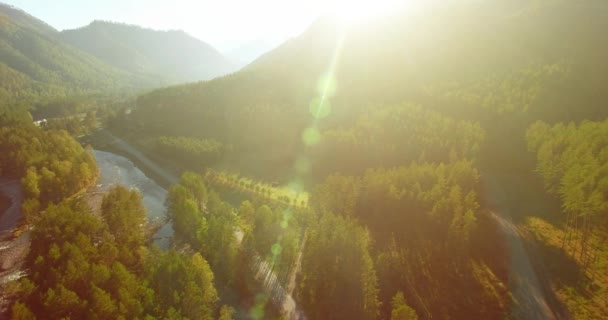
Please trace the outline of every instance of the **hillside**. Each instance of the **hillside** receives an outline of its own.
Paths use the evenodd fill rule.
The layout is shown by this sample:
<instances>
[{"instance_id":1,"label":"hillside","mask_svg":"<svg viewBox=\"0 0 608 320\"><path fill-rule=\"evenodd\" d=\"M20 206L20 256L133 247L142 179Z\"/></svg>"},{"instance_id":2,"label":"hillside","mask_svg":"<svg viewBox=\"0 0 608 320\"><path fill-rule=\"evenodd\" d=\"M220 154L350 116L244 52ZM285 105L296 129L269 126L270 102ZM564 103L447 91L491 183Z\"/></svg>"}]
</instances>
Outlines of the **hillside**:
<instances>
[{"instance_id":1,"label":"hillside","mask_svg":"<svg viewBox=\"0 0 608 320\"><path fill-rule=\"evenodd\" d=\"M329 20L318 20L309 30L259 58L240 72L208 82L161 89L140 97L134 119L142 123L145 133L155 135L189 135L215 139L243 147L239 150L253 158L266 159L274 153L274 161L289 163L294 159L281 159L283 153L291 153L300 147L300 133L310 122L309 105L322 94L319 90L321 80L331 70L333 53L338 51L333 68L331 112L322 126L349 127L373 106L388 105L406 101L419 104L459 118L489 121L505 114L512 115L500 121L507 130L511 126L523 128L534 119L565 119L572 120L605 116L608 91L604 90L608 79L608 40L602 32L608 28L608 6L602 1L571 2L567 1L502 1L503 6L479 4L438 7L412 14L405 13L342 30L339 25ZM262 148L252 147L252 138ZM573 111L573 104L584 106Z\"/></svg>"},{"instance_id":2,"label":"hillside","mask_svg":"<svg viewBox=\"0 0 608 320\"><path fill-rule=\"evenodd\" d=\"M537 307L557 316L567 318L565 304L577 319L596 319L578 310L594 309L594 315L606 315L600 300L606 286L603 280L562 283L560 278L543 279L542 267L536 251L528 255L518 237L505 244L490 200L496 195L484 182L495 177L509 177L514 183L499 182L510 200L500 213L510 222L501 229L509 235L525 216L547 215L558 229L584 233L583 239L601 238L606 228L590 231L574 222L564 225L561 212L547 211L546 193L538 185L535 160L526 147L525 130L538 119L549 123L601 120L608 116L608 37L608 3L601 1L504 1L457 1L344 27L331 19L319 19L307 31L257 59L241 71L212 81L164 88L140 96L131 115L111 120L112 129L122 131L153 155L197 171L212 167L270 183L283 184L295 190L310 189L308 232L295 297L309 316L317 319L330 314L336 319L389 317L402 297L420 318L449 319L479 319L530 318L521 315ZM518 259L526 280L536 272L541 279L528 291L519 282L506 283L518 270L510 259ZM586 248L581 261L603 267L605 253ZM588 187L595 179L579 179L575 194L576 200L586 201ZM509 294L528 296L525 292L539 292L531 309L523 301L509 300ZM552 161L563 147L561 142L548 142L556 151L539 150ZM607 200L592 192L589 202L607 204ZM542 253L569 257L570 252L554 252L541 246ZM218 159L209 141L225 150ZM585 144L591 155L600 148ZM592 240L584 240L582 246L590 249ZM347 249L354 241L357 251ZM562 172L560 167L548 173Z\"/></svg>"},{"instance_id":3,"label":"hillside","mask_svg":"<svg viewBox=\"0 0 608 320\"><path fill-rule=\"evenodd\" d=\"M105 96L69 96L138 86L171 83L230 73L229 62L213 48L179 31L161 32L128 25L97 21L83 28L58 33L27 14L8 8L0 20L0 78L9 107L0 109L0 161L0 174L20 179L25 197L21 206L31 242L22 280L7 288L14 297L9 316L16 319L46 318L295 319L411 319L608 319L608 192L608 3L604 0L431 0L382 16L367 16L347 22L334 17L320 17L305 32L262 55L238 71L214 79L158 89L116 102ZM91 208L73 193L89 184L98 171L104 188L125 173L134 178L107 192L98 209ZM64 95L41 106L34 116L63 115L37 127L20 103ZM98 128L102 129L80 141L113 158L120 151L132 159L99 160L99 171L90 152L71 138ZM148 189L137 166L170 178L168 190ZM146 194L155 194L153 203L167 213L146 226ZM161 221L168 224L169 235L149 231ZM153 243L167 240L168 250Z\"/></svg>"},{"instance_id":4,"label":"hillside","mask_svg":"<svg viewBox=\"0 0 608 320\"><path fill-rule=\"evenodd\" d=\"M34 30L40 33L49 35L58 32L54 28L42 21L19 9L9 5L0 2L0 14L3 16L8 18L16 24L22 27Z\"/></svg>"},{"instance_id":5,"label":"hillside","mask_svg":"<svg viewBox=\"0 0 608 320\"><path fill-rule=\"evenodd\" d=\"M98 58L106 63L124 71L139 75L157 79L158 84L170 84L206 80L237 70L238 65L230 61L214 48L208 44L193 37L182 31L158 31L131 25L99 21L95 21L87 26L79 29L62 31L59 36L66 42Z\"/></svg>"},{"instance_id":6,"label":"hillside","mask_svg":"<svg viewBox=\"0 0 608 320\"><path fill-rule=\"evenodd\" d=\"M0 5L0 100L2 104L24 103L52 98L93 93L126 91L141 85L137 78L106 65L90 55L70 47L57 38L54 30L43 22L21 11L5 5Z\"/></svg>"}]
</instances>

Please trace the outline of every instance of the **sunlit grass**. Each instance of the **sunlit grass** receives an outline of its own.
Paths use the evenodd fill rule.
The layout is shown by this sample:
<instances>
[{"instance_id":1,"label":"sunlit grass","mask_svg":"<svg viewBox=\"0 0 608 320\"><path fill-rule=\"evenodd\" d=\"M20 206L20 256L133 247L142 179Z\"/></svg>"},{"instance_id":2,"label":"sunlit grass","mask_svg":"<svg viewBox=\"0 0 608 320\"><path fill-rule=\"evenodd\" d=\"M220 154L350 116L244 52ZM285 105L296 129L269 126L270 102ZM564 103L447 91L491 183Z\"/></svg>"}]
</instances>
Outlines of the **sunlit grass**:
<instances>
[{"instance_id":1,"label":"sunlit grass","mask_svg":"<svg viewBox=\"0 0 608 320\"><path fill-rule=\"evenodd\" d=\"M606 270L608 263L608 250L601 238L594 234L590 240L591 254L595 255L597 261L585 267L578 252L581 248L577 248L578 240L582 237L582 233L572 231L568 236L568 231L547 221L537 217L528 217L523 224L524 234L537 248L542 257L544 267L553 281L558 296L566 305L576 319L598 319L608 311L608 274ZM564 245L564 237L570 237L570 241Z\"/></svg>"}]
</instances>

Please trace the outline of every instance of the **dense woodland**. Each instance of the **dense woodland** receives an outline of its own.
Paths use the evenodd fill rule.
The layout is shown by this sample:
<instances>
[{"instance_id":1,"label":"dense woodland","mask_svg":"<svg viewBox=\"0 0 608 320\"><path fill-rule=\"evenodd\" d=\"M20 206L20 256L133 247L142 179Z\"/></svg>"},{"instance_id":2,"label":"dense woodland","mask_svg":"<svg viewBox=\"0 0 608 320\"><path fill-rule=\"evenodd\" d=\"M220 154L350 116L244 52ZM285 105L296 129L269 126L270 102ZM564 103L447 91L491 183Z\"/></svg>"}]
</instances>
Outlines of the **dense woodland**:
<instances>
[{"instance_id":1,"label":"dense woodland","mask_svg":"<svg viewBox=\"0 0 608 320\"><path fill-rule=\"evenodd\" d=\"M145 212L138 192L118 187L113 189L104 197L101 212L93 214L86 202L64 202L57 206L53 205L42 213L32 234L31 250L28 257L30 269L28 277L20 282L22 298L12 307L12 318L19 319L53 318L88 319L231 319L233 311L230 307L219 308L213 273L207 261L198 253L190 255L180 254L172 250L164 252L145 246Z\"/></svg>"},{"instance_id":2,"label":"dense woodland","mask_svg":"<svg viewBox=\"0 0 608 320\"><path fill-rule=\"evenodd\" d=\"M2 81L0 83L0 105L11 104L21 104L42 101L50 98L84 94L96 92L113 92L120 91L130 83L127 75L102 63L94 58L82 52L76 50L55 38L56 31L49 26L41 27L32 25L45 24L36 19L3 4L0 4L0 71ZM12 18L16 16L21 19Z\"/></svg>"},{"instance_id":3,"label":"dense woodland","mask_svg":"<svg viewBox=\"0 0 608 320\"><path fill-rule=\"evenodd\" d=\"M322 309L321 314L327 314L334 304L330 304L324 309L316 303L347 294L333 294L327 287L346 270L368 266L367 276L344 277L344 281L351 279L370 279L373 286L362 291L376 290L374 299L382 302L381 318L388 318L391 311L391 299L400 292L407 297L406 301L416 310L421 318L464 318L471 316L482 318L497 318L504 312L507 293L500 283L506 278L504 262L495 250L502 250L493 225L480 207L478 200L479 174L469 161L458 161L450 165L414 164L404 167L370 170L361 177L331 176L313 193L312 205L320 220L310 228L303 263L303 276L300 294L313 305L312 310ZM343 245L365 250L357 263L348 260L353 258L344 249ZM457 299L450 290L454 287L466 287L470 299ZM308 296L308 285L315 286L313 292L325 295L322 299ZM344 255L344 265L335 265L330 259ZM338 223L346 223L356 230L345 229L343 235ZM350 285L345 282L336 286L347 291ZM335 318L350 318L355 314L345 314ZM358 310L348 306L343 312ZM477 242L483 238L486 243Z\"/></svg>"},{"instance_id":4,"label":"dense woodland","mask_svg":"<svg viewBox=\"0 0 608 320\"><path fill-rule=\"evenodd\" d=\"M146 215L139 193L122 187L113 188L104 197L100 208L96 213L83 198L73 198L76 194L87 189L97 178L97 167L91 151L85 149L64 130L35 128L28 113L6 111L2 116L0 149L3 150L0 165L2 176L20 178L26 198L22 205L24 222L32 226L30 250L26 261L28 276L19 282L18 301L12 306L12 319L62 318L83 319L133 319L137 318L206 319L232 319L233 309L227 306L220 308L213 272L205 259L198 253L184 255L171 250L163 252L156 248L148 246ZM223 242L212 249L217 256ZM212 224L212 231L223 230L216 224Z\"/></svg>"},{"instance_id":5,"label":"dense woodland","mask_svg":"<svg viewBox=\"0 0 608 320\"><path fill-rule=\"evenodd\" d=\"M162 157L180 159L180 163L192 168L199 168L213 165L220 161L227 153L231 151L231 146L226 146L216 140L210 139L199 139L188 137L177 137L161 136L154 140L154 150Z\"/></svg>"},{"instance_id":6,"label":"dense woodland","mask_svg":"<svg viewBox=\"0 0 608 320\"><path fill-rule=\"evenodd\" d=\"M68 197L89 187L97 178L97 167L93 156L90 151L85 149L64 130L42 129L35 127L31 121L31 116L22 110L8 111L0 116L1 126L0 131L0 173L4 176L21 179L26 199L22 205L22 209L27 220L31 220L50 203L58 203Z\"/></svg>"},{"instance_id":7,"label":"dense woodland","mask_svg":"<svg viewBox=\"0 0 608 320\"><path fill-rule=\"evenodd\" d=\"M95 95L114 96L137 93L144 89L180 82L205 80L236 70L239 65L231 62L214 48L207 44L190 36L182 31L156 31L130 25L96 21L83 28L59 32L47 24L14 7L0 3L0 107L7 105L28 105L77 96Z\"/></svg>"},{"instance_id":8,"label":"dense woodland","mask_svg":"<svg viewBox=\"0 0 608 320\"><path fill-rule=\"evenodd\" d=\"M606 61L600 57L608 53L608 43L602 35L608 8L598 0L574 4L566 1L520 3L505 1L490 5L452 7L429 15L384 21L348 30L333 74L326 74L342 30L321 19L301 36L291 40L238 73L209 82L172 87L140 96L128 120L137 128L129 133L133 138L168 135L212 139L233 145L234 151L222 159L244 174L268 181L306 178L311 189L323 182L312 198L309 222L297 297L310 314L327 316L329 310L343 310L336 318L354 317L349 312L387 318L391 312L391 303L400 293L420 317L446 318L449 314L458 318L474 315L495 319L509 308L504 285L508 271L500 252L502 245L495 235L499 232L485 213L478 167L489 176L511 174L524 182L534 178L535 164L526 151L526 130L536 119L548 122L562 121L603 120L606 115ZM365 272L368 283L358 283L357 292L368 292L355 299L334 302L330 297L342 297L344 291L319 298L313 294L351 287L355 284L338 282L341 277L331 273L330 262L317 261L342 254L330 251L332 240L339 244L340 232L324 235L310 231L323 225L345 223L351 235L361 233L359 262L344 262L348 266L363 267L366 254L373 263L368 270L352 270L359 275ZM461 282L457 287L470 286L471 301L442 286ZM325 244L315 255L309 252L317 240ZM576 28L566 26L559 21L576 21ZM326 232L342 229L335 225ZM598 160L593 152L588 158Z\"/></svg>"},{"instance_id":9,"label":"dense woodland","mask_svg":"<svg viewBox=\"0 0 608 320\"><path fill-rule=\"evenodd\" d=\"M557 299L549 306L576 319L599 319L608 316L608 252L605 248L608 205L608 59L608 5L603 1L499 1L484 3L455 3L414 14L405 13L346 29L327 19L319 19L306 31L236 73L213 80L164 88L138 95L136 99L100 98L85 89L48 95L43 91L67 80L30 67L32 75L2 60L0 71L11 81L2 82L0 113L0 175L20 178L27 198L23 205L26 221L34 225L26 279L20 282L21 296L11 309L15 318L50 315L54 318L279 319L287 292L296 301L296 313L311 319L501 319L511 317L518 302L513 299L509 246L493 215L497 210L512 211L514 224L533 235L525 239L534 266L542 273L543 289L555 288ZM69 198L93 182L97 174L93 156L72 138L90 132L100 123L162 163L194 171L182 173L180 182L167 189L167 218L175 231L169 251L156 249L146 237L145 213L138 193L119 187L106 194L98 213L85 203ZM508 199L500 209L489 203L493 195L485 182L498 180ZM279 185L298 186L296 193L308 190L306 201L273 195ZM30 35L14 38L13 33L0 35L13 48ZM28 110L38 117L56 118L37 129ZM25 26L0 16L2 21L19 34ZM562 266L573 280L566 281L554 270ZM555 199L562 206L555 210L545 210ZM79 31L106 26L101 22ZM538 179L546 189L533 188ZM240 192L237 200L226 189ZM233 178L219 172L236 172ZM48 40L38 35L34 43Z\"/></svg>"},{"instance_id":10,"label":"dense woodland","mask_svg":"<svg viewBox=\"0 0 608 320\"><path fill-rule=\"evenodd\" d=\"M559 199L564 214L558 218L564 223L564 230L558 244L579 265L583 280L566 294L576 300L576 295L586 292L589 297L589 306L577 301L568 303L579 317L591 319L603 316L608 309L606 301L608 284L607 271L608 255L605 245L608 234L608 159L608 121L598 122L585 121L579 124L571 123L558 123L552 126L543 122L534 123L527 131L528 148L537 155L537 172L543 179L547 192Z\"/></svg>"}]
</instances>

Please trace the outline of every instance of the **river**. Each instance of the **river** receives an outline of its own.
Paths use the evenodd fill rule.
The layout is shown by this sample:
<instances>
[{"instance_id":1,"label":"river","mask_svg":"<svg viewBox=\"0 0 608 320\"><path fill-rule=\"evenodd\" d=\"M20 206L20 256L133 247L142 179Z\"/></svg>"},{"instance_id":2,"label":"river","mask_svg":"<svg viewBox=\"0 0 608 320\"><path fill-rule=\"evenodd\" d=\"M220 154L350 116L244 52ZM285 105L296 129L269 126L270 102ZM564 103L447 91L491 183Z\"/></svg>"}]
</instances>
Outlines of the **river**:
<instances>
[{"instance_id":1,"label":"river","mask_svg":"<svg viewBox=\"0 0 608 320\"><path fill-rule=\"evenodd\" d=\"M11 200L8 208L0 214L0 319L8 319L8 308L11 302L11 297L5 294L4 289L12 282L26 275L25 271L22 266L29 249L29 232L25 231L18 238L12 238L13 231L17 228L22 217L20 208L23 197L19 180L0 179L0 192ZM159 222L165 220L165 200L168 192L147 176L127 158L108 152L93 150L98 165L100 174L95 186L88 191L89 194L104 193L114 186L121 185L137 190L141 193L144 206L147 212L149 221ZM165 249L170 246L170 238L173 234L171 223L165 223L154 236L156 245Z\"/></svg>"},{"instance_id":2,"label":"river","mask_svg":"<svg viewBox=\"0 0 608 320\"><path fill-rule=\"evenodd\" d=\"M121 185L137 190L141 193L144 206L147 212L149 221L165 222L165 200L168 192L147 176L127 158L108 152L93 150L99 168L100 174L95 186L88 191L88 193L104 193L114 186ZM22 277L25 273L21 269L22 262L29 248L29 232L25 231L18 238L12 238L13 231L17 228L22 217L20 208L23 197L19 180L0 179L0 192L10 199L10 205L0 216L0 287L6 283ZM158 246L165 249L169 247L173 231L171 223L165 223L154 236L155 242Z\"/></svg>"},{"instance_id":3,"label":"river","mask_svg":"<svg viewBox=\"0 0 608 320\"><path fill-rule=\"evenodd\" d=\"M104 192L117 185L122 185L137 190L141 193L144 206L147 212L149 221L163 221L165 217L165 200L168 192L160 186L154 181L145 175L133 162L126 158L109 152L94 150L94 154L100 172L100 176L96 184L95 191ZM171 224L167 223L154 236L156 244L160 247L165 249L169 247L170 242L170 238L173 234L173 230Z\"/></svg>"},{"instance_id":4,"label":"river","mask_svg":"<svg viewBox=\"0 0 608 320\"><path fill-rule=\"evenodd\" d=\"M99 170L99 177L94 187L89 190L87 194L99 196L114 186L121 185L138 190L142 196L143 204L147 212L149 221L154 222L165 221L166 210L165 203L168 192L153 180L145 175L131 160L113 153L97 150L93 151ZM298 309L290 293L285 290L268 264L256 257L258 262L251 266L255 274L255 278L259 280L274 302L289 319L304 318ZM10 208L0 216L0 232L11 234L21 216L20 205L22 198L19 182L15 181L0 181L0 191L9 196L12 201ZM172 225L166 222L157 232L154 236L155 242L158 246L165 249L169 247L173 233ZM18 248L29 248L29 233L25 232L21 237L8 243L0 243L4 245L0 251L11 250ZM0 273L0 277L7 281L12 281L26 275L21 268L17 267L10 270L5 270L4 274ZM6 307L10 304L8 300L0 296L0 319L7 315Z\"/></svg>"}]
</instances>

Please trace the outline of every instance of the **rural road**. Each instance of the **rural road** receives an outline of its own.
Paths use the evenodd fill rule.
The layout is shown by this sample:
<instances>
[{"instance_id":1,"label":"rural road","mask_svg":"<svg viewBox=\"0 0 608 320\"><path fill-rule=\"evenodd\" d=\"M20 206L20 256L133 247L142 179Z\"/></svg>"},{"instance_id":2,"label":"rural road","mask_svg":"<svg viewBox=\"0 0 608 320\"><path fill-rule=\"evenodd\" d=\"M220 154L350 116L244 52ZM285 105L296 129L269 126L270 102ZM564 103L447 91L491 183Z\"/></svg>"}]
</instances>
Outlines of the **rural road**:
<instances>
[{"instance_id":1,"label":"rural road","mask_svg":"<svg viewBox=\"0 0 608 320\"><path fill-rule=\"evenodd\" d=\"M486 192L488 204L492 210L491 215L495 218L504 234L509 250L510 255L509 276L509 287L513 296L513 302L510 315L512 319L531 320L555 320L556 316L551 309L543 293L542 287L524 246L520 235L517 228L511 220L508 198L504 191L496 181L491 177L484 177L483 182Z\"/></svg>"}]
</instances>

